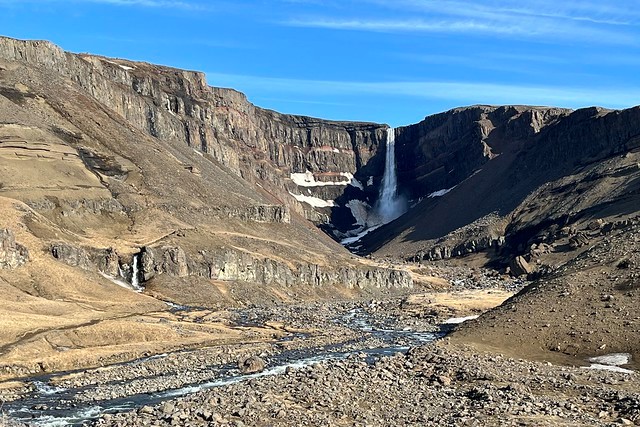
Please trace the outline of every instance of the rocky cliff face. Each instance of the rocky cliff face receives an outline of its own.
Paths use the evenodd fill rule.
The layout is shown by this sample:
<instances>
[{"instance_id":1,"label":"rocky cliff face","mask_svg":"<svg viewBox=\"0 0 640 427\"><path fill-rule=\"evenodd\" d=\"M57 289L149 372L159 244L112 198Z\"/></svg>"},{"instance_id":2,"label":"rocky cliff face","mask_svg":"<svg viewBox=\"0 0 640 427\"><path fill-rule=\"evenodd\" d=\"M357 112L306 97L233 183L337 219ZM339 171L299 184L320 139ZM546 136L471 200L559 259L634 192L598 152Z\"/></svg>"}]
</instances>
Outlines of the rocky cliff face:
<instances>
[{"instance_id":1,"label":"rocky cliff face","mask_svg":"<svg viewBox=\"0 0 640 427\"><path fill-rule=\"evenodd\" d=\"M369 225L368 216L377 199L382 176L387 126L368 123L335 122L283 114L255 107L238 91L207 86L204 74L97 56L69 54L49 43L1 39L0 52L5 83L0 90L6 102L37 112L47 128L36 131L23 114L0 127L0 156L8 162L15 157L34 159L35 149L47 151L47 159L63 158L68 172L60 181L74 189L74 196L54 197L45 191L23 194L16 189L25 184L8 180L3 193L21 199L50 219L78 233L89 221L93 229L129 229L141 236L127 251L133 253L149 247L149 253L164 247L180 248L186 255L179 274L218 280L218 260L246 246L229 241L247 232L245 223L291 224L281 237L296 240L312 231L297 216L303 214L338 239ZM531 244L548 243L555 230L590 217L630 212L636 184L637 110L609 111L594 108L574 111L556 108L513 106L472 106L430 116L420 123L395 129L399 190L414 207L406 215L359 241L362 250L414 260L447 258L481 251L522 255ZM196 230L213 236L221 250L210 261L200 260L201 246L166 240L180 230ZM294 259L290 271L319 264L286 249ZM260 244L251 250L283 266L273 249ZM272 280L255 264L246 280ZM327 254L338 247L321 237L320 253ZM255 234L269 242L273 232L266 226ZM152 261L153 272L175 274ZM160 228L148 220L154 215L162 218ZM44 174L26 179L41 183ZM276 275L289 284L285 270ZM143 232L136 228L138 223L149 227ZM233 222L232 234L224 229ZM303 275L313 282L314 274Z\"/></svg>"},{"instance_id":2,"label":"rocky cliff face","mask_svg":"<svg viewBox=\"0 0 640 427\"><path fill-rule=\"evenodd\" d=\"M360 190L363 170L375 174L378 147L386 134L386 126L366 123L334 122L305 117L285 115L256 107L235 90L209 87L203 74L123 60L67 53L51 43L1 38L0 43L0 161L4 167L2 195L22 201L60 229L44 233L39 226L30 230L49 244L50 256L85 272L99 272L121 283L145 283L161 294L168 278L185 279L184 289L173 296L179 299L189 293L189 279L197 280L204 289L209 281L269 286L276 295L282 287L387 288L411 286L409 274L355 261L348 252L301 218L301 214L317 222L327 221L337 198L350 189Z\"/></svg>"},{"instance_id":3,"label":"rocky cliff face","mask_svg":"<svg viewBox=\"0 0 640 427\"><path fill-rule=\"evenodd\" d=\"M488 106L474 106L466 108L460 108L428 117L418 124L398 128L396 137L398 169L398 177L401 187L413 201L422 198L438 191L453 188L479 170L488 162L506 152L518 151L524 148L541 129L569 114L571 110L556 108L513 106L496 107Z\"/></svg>"},{"instance_id":4,"label":"rocky cliff face","mask_svg":"<svg viewBox=\"0 0 640 427\"><path fill-rule=\"evenodd\" d=\"M261 257L236 249L218 247L193 253L189 253L179 246L167 246L143 247L139 253L130 255L121 255L113 248L100 248L76 246L60 242L52 245L50 249L54 258L68 265L90 271L102 273L131 287L133 283L146 283L161 275L176 278L194 277L229 282L239 282L262 286L270 286L290 288L303 287L342 287L359 290L368 289L390 289L394 290L414 287L409 272L372 266L368 267L346 266L326 266L310 263L287 263L267 257ZM136 262L136 269L132 268Z\"/></svg>"},{"instance_id":5,"label":"rocky cliff face","mask_svg":"<svg viewBox=\"0 0 640 427\"><path fill-rule=\"evenodd\" d=\"M454 110L427 118L423 122L397 130L399 185L417 205L402 218L364 238L360 244L383 255L392 255L414 260L437 260L479 252L487 252L508 259L523 254L531 262L530 248L552 243L564 236L562 228L582 229L596 218L605 223L614 223L637 212L639 170L637 166L640 108L618 111L590 108L574 111L553 108L477 106Z\"/></svg>"},{"instance_id":6,"label":"rocky cliff face","mask_svg":"<svg viewBox=\"0 0 640 427\"><path fill-rule=\"evenodd\" d=\"M102 104L125 118L127 122L151 136L189 146L209 155L249 182L259 184L286 205L318 222L328 219L333 201L343 193L346 185L355 184L350 178L371 161L385 135L385 127L377 124L327 121L307 117L286 115L259 108L248 102L245 95L234 90L208 86L204 73L173 69L153 65L86 55L71 54L48 42L38 41L23 41L4 38L0 40L0 58L25 63L34 67L45 68L71 80ZM324 186L307 185L298 180L291 180L293 174L307 173Z\"/></svg>"},{"instance_id":7,"label":"rocky cliff face","mask_svg":"<svg viewBox=\"0 0 640 427\"><path fill-rule=\"evenodd\" d=\"M29 259L29 253L27 248L15 241L15 237L12 231L8 229L0 230L0 269L14 269L19 267L26 263Z\"/></svg>"}]
</instances>

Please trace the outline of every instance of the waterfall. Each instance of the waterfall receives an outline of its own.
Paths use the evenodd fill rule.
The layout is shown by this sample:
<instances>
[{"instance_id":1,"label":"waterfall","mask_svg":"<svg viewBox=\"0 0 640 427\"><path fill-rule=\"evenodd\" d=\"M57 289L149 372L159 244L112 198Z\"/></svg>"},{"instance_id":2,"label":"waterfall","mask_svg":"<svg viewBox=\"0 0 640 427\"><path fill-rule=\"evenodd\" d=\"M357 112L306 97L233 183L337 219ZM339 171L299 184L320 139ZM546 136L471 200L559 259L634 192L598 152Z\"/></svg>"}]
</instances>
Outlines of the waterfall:
<instances>
[{"instance_id":1,"label":"waterfall","mask_svg":"<svg viewBox=\"0 0 640 427\"><path fill-rule=\"evenodd\" d=\"M385 168L381 186L379 198L376 205L376 213L382 223L387 223L392 221L401 215L406 212L406 204L403 198L398 196L397 191L397 183L395 153L395 129L390 127L387 131L386 144Z\"/></svg>"},{"instance_id":2,"label":"waterfall","mask_svg":"<svg viewBox=\"0 0 640 427\"><path fill-rule=\"evenodd\" d=\"M132 260L132 269L131 284L134 289L134 290L138 290L142 289L142 288L139 283L139 254L134 254Z\"/></svg>"}]
</instances>

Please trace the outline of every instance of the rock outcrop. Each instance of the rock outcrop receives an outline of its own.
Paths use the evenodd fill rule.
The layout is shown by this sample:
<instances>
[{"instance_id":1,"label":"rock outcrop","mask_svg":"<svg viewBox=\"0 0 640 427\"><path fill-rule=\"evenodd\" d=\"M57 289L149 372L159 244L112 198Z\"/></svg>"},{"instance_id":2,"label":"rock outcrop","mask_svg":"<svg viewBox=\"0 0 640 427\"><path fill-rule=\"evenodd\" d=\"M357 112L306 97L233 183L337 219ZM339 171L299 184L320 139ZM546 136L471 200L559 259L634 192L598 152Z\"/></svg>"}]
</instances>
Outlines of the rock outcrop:
<instances>
[{"instance_id":1,"label":"rock outcrop","mask_svg":"<svg viewBox=\"0 0 640 427\"><path fill-rule=\"evenodd\" d=\"M14 233L8 229L0 230L0 269L15 269L26 263L29 259L29 252L26 247L16 242Z\"/></svg>"},{"instance_id":2,"label":"rock outcrop","mask_svg":"<svg viewBox=\"0 0 640 427\"><path fill-rule=\"evenodd\" d=\"M53 257L66 264L87 270L106 274L114 278L122 278L131 284L133 257L138 257L141 282L147 282L159 275L164 275L177 278L194 277L231 282L242 282L266 286L273 285L287 288L298 287L321 287L334 286L355 289L377 288L388 289L412 288L413 284L409 273L401 270L361 266L337 267L306 263L287 263L266 257L257 257L253 254L226 248L215 248L211 250L200 250L196 253L188 253L179 246L144 247L138 254L121 256L112 248L105 249L75 246L63 243L56 243L50 248Z\"/></svg>"}]
</instances>

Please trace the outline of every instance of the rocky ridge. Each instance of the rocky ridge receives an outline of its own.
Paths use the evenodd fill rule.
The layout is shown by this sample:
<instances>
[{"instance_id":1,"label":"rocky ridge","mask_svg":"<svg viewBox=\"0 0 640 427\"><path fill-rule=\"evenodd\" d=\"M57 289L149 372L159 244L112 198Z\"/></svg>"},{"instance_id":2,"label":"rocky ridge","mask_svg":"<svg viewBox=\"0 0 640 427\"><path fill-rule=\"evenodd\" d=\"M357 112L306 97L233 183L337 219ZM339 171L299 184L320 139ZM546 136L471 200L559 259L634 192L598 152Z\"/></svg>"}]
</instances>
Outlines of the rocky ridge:
<instances>
[{"instance_id":1,"label":"rocky ridge","mask_svg":"<svg viewBox=\"0 0 640 427\"><path fill-rule=\"evenodd\" d=\"M291 179L291 173L311 172L318 181L328 184L344 181L343 174L354 175L373 158L385 134L385 126L367 123L334 122L306 117L285 115L256 107L247 101L245 95L234 90L208 86L204 73L173 69L144 63L86 55L71 54L48 42L42 41L25 41L3 38L0 44L0 58L50 70L71 80L98 101L124 118L127 122L151 136L190 146L220 162L247 181L260 184L268 191L298 212L304 211L290 194L320 196L314 193L317 187L297 186ZM332 184L333 191L320 195L325 199L339 196L342 184ZM305 213L312 219L320 219L319 213L306 203Z\"/></svg>"}]
</instances>

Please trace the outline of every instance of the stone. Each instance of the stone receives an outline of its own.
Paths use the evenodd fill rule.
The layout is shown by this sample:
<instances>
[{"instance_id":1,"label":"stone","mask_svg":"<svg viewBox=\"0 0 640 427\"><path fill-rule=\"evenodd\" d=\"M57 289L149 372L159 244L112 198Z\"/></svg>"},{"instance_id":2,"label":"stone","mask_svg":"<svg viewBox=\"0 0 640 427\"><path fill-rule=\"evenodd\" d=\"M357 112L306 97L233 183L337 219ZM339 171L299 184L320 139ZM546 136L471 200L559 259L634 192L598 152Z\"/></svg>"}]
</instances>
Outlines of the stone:
<instances>
[{"instance_id":1,"label":"stone","mask_svg":"<svg viewBox=\"0 0 640 427\"><path fill-rule=\"evenodd\" d=\"M589 238L585 233L581 232L573 236L569 239L569 244L572 249L576 249L585 246L589 244Z\"/></svg>"},{"instance_id":2,"label":"stone","mask_svg":"<svg viewBox=\"0 0 640 427\"><path fill-rule=\"evenodd\" d=\"M262 359L256 356L252 356L242 359L238 363L238 369L244 374L250 374L260 372L264 370L266 366L266 362Z\"/></svg>"},{"instance_id":3,"label":"stone","mask_svg":"<svg viewBox=\"0 0 640 427\"><path fill-rule=\"evenodd\" d=\"M510 263L509 266L511 274L516 277L530 274L534 272L534 268L526 261L524 257L520 256L516 256Z\"/></svg>"},{"instance_id":4,"label":"stone","mask_svg":"<svg viewBox=\"0 0 640 427\"><path fill-rule=\"evenodd\" d=\"M600 230L603 226L605 224L604 220L600 219L596 219L598 220L591 221L588 225L587 228L592 231Z\"/></svg>"}]
</instances>

